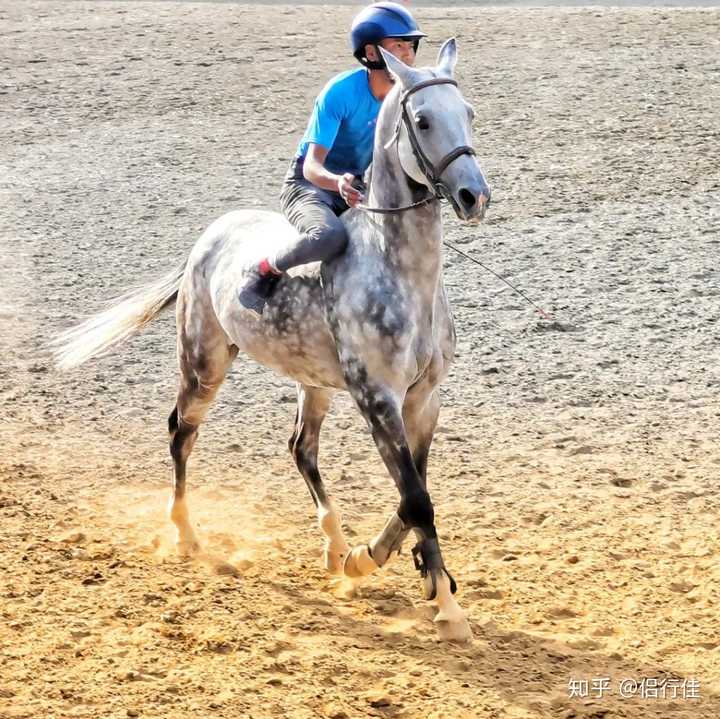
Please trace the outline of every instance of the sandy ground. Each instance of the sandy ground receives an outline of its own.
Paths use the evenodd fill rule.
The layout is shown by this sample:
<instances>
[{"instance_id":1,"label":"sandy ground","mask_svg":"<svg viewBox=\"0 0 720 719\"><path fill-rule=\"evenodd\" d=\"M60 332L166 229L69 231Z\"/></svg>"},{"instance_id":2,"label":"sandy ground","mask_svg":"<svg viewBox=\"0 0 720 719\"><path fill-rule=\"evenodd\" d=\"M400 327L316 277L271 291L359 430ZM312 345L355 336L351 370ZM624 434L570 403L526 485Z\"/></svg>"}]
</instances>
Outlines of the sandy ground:
<instances>
[{"instance_id":1,"label":"sandy ground","mask_svg":"<svg viewBox=\"0 0 720 719\"><path fill-rule=\"evenodd\" d=\"M460 339L456 365L443 390L444 408L429 471L443 547L477 640L470 647L439 644L407 552L351 596L321 569L321 542L310 498L285 449L294 415L293 384L246 361L237 361L191 458L190 503L207 551L197 562L177 559L164 509L171 474L164 427L175 392L174 321L169 314L117 354L65 375L53 370L45 341L133 284L150 280L187 253L201 230L223 211L242 206L277 207L276 193L315 94L326 77L349 66L343 36L354 8L151 3L2 2L0 6L0 267L0 443L0 717L293 717L550 717L707 718L720 716L720 660L718 502L718 320L720 11L417 8L418 19L431 36L419 60L429 64L443 38L458 35L460 85L477 110L476 148L496 194L488 222L469 230L447 215L447 236L534 297L556 320L546 322L494 277L448 251L445 272ZM396 502L394 489L351 402L341 396L324 428L321 461L353 542L368 541Z\"/></svg>"}]
</instances>

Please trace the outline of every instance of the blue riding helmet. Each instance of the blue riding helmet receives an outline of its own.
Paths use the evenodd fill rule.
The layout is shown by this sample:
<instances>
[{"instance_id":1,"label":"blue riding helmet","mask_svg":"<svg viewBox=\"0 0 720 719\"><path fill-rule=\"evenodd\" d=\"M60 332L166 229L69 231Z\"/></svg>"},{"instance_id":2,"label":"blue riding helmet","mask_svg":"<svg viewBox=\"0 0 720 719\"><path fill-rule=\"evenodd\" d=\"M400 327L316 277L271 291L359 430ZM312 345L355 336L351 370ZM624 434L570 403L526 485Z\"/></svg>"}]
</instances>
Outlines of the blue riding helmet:
<instances>
[{"instance_id":1,"label":"blue riding helmet","mask_svg":"<svg viewBox=\"0 0 720 719\"><path fill-rule=\"evenodd\" d=\"M405 40L413 40L416 52L420 41L426 34L420 31L411 13L403 6L394 2L377 2L361 11L354 19L350 31L350 43L353 50L353 54L359 62L371 69L385 69L385 64L383 60L375 61L368 60L365 54L365 46L369 44L376 46L385 38L397 38Z\"/></svg>"}]
</instances>

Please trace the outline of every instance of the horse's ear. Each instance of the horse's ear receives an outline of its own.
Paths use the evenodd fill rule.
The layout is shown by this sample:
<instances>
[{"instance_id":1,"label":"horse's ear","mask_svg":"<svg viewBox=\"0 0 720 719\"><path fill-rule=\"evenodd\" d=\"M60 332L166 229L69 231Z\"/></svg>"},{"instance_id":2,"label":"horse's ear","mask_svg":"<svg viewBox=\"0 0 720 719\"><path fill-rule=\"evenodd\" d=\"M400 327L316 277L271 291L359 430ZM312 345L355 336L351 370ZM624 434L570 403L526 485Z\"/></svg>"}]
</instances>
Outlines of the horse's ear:
<instances>
[{"instance_id":1,"label":"horse's ear","mask_svg":"<svg viewBox=\"0 0 720 719\"><path fill-rule=\"evenodd\" d=\"M453 77L455 67L457 60L457 48L455 38L450 38L443 44L438 54L437 65L437 69L439 73L448 77Z\"/></svg>"},{"instance_id":2,"label":"horse's ear","mask_svg":"<svg viewBox=\"0 0 720 719\"><path fill-rule=\"evenodd\" d=\"M381 47L377 46L386 64L387 68L393 76L397 78L403 87L411 87L414 83L413 74L413 70L399 59Z\"/></svg>"}]
</instances>

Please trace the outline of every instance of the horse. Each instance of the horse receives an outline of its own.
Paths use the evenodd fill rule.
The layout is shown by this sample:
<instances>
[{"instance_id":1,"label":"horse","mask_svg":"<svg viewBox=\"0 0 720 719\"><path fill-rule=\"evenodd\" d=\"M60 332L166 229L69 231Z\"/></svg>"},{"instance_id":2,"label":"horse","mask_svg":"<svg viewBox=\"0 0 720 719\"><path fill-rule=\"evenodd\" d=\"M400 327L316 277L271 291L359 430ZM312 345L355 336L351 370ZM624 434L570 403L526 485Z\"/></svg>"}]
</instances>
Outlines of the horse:
<instances>
[{"instance_id":1,"label":"horse","mask_svg":"<svg viewBox=\"0 0 720 719\"><path fill-rule=\"evenodd\" d=\"M434 509L427 487L428 456L440 409L439 387L453 360L457 336L442 277L441 199L448 200L462 222L480 222L490 200L490 191L472 147L472 107L464 100L453 76L458 58L454 37L442 44L434 67L413 69L383 50L382 54L395 84L379 110L366 203L341 215L349 237L346 251L329 261L296 268L280 280L261 317L241 308L236 295L243 272L297 232L281 214L262 210L234 210L219 218L201 235L184 262L163 277L117 299L114 305L58 336L55 342L56 362L65 369L107 353L176 303L179 386L176 403L169 417L169 441L174 470L169 515L177 530L177 552L188 556L198 551L199 543L190 520L186 494L186 464L198 434L198 429L230 366L240 351L297 382L297 412L289 449L309 489L325 539L323 555L326 570L358 581L386 564L412 530L417 541L411 555L420 574L425 598L437 602L436 624L441 639L472 641L470 626L454 595L458 586L444 563L434 522ZM343 535L340 514L321 477L317 462L320 429L335 392L348 391L367 424L380 454L400 493L399 506L372 541L350 548Z\"/></svg>"}]
</instances>

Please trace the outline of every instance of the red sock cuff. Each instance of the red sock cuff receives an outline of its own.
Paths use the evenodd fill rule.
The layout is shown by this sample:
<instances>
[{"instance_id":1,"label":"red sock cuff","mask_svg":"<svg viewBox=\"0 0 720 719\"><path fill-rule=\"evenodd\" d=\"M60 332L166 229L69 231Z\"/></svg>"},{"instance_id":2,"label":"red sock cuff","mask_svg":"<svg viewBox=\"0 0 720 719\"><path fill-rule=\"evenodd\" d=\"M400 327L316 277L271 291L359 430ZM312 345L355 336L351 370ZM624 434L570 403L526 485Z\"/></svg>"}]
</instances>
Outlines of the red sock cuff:
<instances>
[{"instance_id":1,"label":"red sock cuff","mask_svg":"<svg viewBox=\"0 0 720 719\"><path fill-rule=\"evenodd\" d=\"M267 258L265 258L260 261L259 266L259 270L261 275L274 274L281 274L272 266Z\"/></svg>"}]
</instances>

